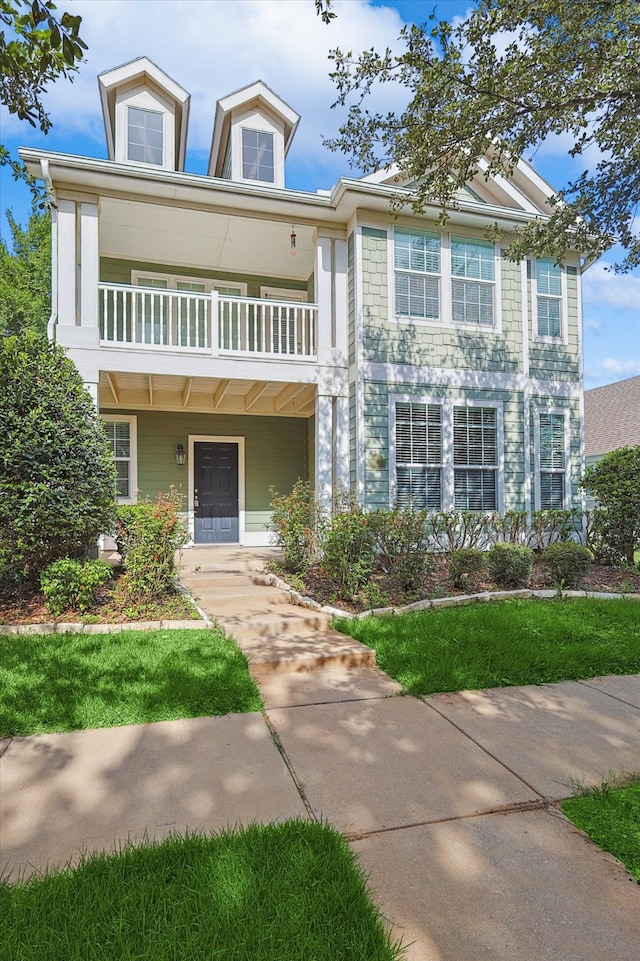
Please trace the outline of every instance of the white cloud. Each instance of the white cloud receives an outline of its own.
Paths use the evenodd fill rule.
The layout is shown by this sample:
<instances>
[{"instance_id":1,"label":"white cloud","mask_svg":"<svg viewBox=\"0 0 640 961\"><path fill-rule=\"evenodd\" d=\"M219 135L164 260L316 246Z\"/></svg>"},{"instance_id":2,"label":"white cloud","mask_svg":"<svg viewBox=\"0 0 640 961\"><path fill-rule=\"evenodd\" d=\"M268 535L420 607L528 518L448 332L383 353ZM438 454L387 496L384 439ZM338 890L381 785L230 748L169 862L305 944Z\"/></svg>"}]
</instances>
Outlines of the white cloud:
<instances>
[{"instance_id":1,"label":"white cloud","mask_svg":"<svg viewBox=\"0 0 640 961\"><path fill-rule=\"evenodd\" d=\"M591 303L621 309L630 309L637 313L640 302L640 276L633 274L616 274L607 269L607 262L602 260L589 268L583 276L583 297Z\"/></svg>"},{"instance_id":2,"label":"white cloud","mask_svg":"<svg viewBox=\"0 0 640 961\"><path fill-rule=\"evenodd\" d=\"M584 319L584 328L596 337L602 336L604 330L603 325L601 322L591 319Z\"/></svg>"},{"instance_id":3,"label":"white cloud","mask_svg":"<svg viewBox=\"0 0 640 961\"><path fill-rule=\"evenodd\" d=\"M640 360L625 360L621 361L611 357L606 357L602 362L602 369L608 373L616 375L616 377L621 378L634 376L640 374Z\"/></svg>"},{"instance_id":4,"label":"white cloud","mask_svg":"<svg viewBox=\"0 0 640 961\"><path fill-rule=\"evenodd\" d=\"M333 157L322 145L322 136L336 135L342 114L330 108L337 95L330 77L329 50L338 47L359 54L363 49L395 47L403 22L396 9L370 6L366 0L334 0L337 17L328 27L316 15L312 0L162 0L66 0L64 8L83 17L81 34L89 47L86 59L72 85L61 80L48 92L46 102L57 133L90 135L102 146L104 135L96 78L97 74L145 54L192 95L188 150L208 154L216 100L260 78L303 117L291 152L298 158L308 157L315 167L319 160L330 169L346 172L345 157ZM380 88L376 107L385 111L398 106L398 93L391 84ZM5 117L5 138L17 131L18 121Z\"/></svg>"}]
</instances>

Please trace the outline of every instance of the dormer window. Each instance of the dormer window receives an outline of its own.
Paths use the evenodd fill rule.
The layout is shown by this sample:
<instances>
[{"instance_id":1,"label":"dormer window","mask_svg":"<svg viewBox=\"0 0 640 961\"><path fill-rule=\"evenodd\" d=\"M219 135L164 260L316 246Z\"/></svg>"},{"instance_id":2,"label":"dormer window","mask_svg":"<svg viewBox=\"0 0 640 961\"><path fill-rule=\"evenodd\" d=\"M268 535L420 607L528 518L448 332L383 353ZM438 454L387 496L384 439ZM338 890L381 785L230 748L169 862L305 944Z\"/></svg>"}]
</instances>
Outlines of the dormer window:
<instances>
[{"instance_id":1,"label":"dormer window","mask_svg":"<svg viewBox=\"0 0 640 961\"><path fill-rule=\"evenodd\" d=\"M242 151L243 179L259 181L269 183L274 183L275 179L274 152L274 137L272 133L242 128Z\"/></svg>"},{"instance_id":2,"label":"dormer window","mask_svg":"<svg viewBox=\"0 0 640 961\"><path fill-rule=\"evenodd\" d=\"M129 161L153 164L162 166L164 161L163 146L163 113L156 111L128 106L128 151L127 156Z\"/></svg>"}]
</instances>

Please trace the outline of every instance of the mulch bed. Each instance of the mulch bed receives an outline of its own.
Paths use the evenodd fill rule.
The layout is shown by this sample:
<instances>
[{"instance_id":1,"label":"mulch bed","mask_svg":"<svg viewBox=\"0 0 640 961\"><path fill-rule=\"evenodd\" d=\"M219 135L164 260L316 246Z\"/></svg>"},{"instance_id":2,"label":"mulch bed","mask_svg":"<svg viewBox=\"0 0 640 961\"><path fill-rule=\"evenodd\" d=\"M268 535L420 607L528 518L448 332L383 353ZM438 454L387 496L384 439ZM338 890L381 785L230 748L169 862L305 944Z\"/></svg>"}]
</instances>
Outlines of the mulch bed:
<instances>
[{"instance_id":1,"label":"mulch bed","mask_svg":"<svg viewBox=\"0 0 640 961\"><path fill-rule=\"evenodd\" d=\"M111 583L97 592L95 605L85 614L70 609L55 618L49 611L42 593L29 584L0 584L0 625L8 625L42 623L115 623L143 621L197 619L198 615L181 593L159 595L142 604L131 604L118 589L119 575L117 571Z\"/></svg>"},{"instance_id":2,"label":"mulch bed","mask_svg":"<svg viewBox=\"0 0 640 961\"><path fill-rule=\"evenodd\" d=\"M402 591L389 576L379 575L373 577L374 591L364 592L351 601L340 598L338 587L318 565L311 567L303 577L305 593L320 603L330 605L346 611L357 612L375 607L400 606L422 599L455 596L500 590L498 586L486 577L477 578L463 590L454 587L448 577L448 559L446 555L435 556L428 573L419 586L410 591ZM594 563L589 572L581 581L577 589L596 592L625 593L640 593L640 572L634 572L625 567L609 566ZM556 585L552 581L548 570L534 558L533 573L527 587L534 589L554 589Z\"/></svg>"}]
</instances>

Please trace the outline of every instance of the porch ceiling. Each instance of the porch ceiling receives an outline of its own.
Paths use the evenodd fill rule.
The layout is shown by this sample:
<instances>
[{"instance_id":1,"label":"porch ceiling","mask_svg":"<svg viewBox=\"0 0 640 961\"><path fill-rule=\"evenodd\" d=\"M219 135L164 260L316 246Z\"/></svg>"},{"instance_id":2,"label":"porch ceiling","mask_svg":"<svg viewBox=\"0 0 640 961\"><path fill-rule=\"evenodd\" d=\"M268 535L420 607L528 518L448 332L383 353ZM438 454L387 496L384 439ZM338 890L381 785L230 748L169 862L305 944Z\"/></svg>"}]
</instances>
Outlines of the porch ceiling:
<instances>
[{"instance_id":1,"label":"porch ceiling","mask_svg":"<svg viewBox=\"0 0 640 961\"><path fill-rule=\"evenodd\" d=\"M182 376L101 371L99 386L99 409L151 409L206 413L309 417L315 410L315 384L285 384L277 382L215 378L193 378Z\"/></svg>"},{"instance_id":2,"label":"porch ceiling","mask_svg":"<svg viewBox=\"0 0 640 961\"><path fill-rule=\"evenodd\" d=\"M315 228L295 223L296 248L293 256L290 241L292 223L238 216L230 212L224 213L102 197L99 225L99 242L101 255L144 262L263 275L306 281L313 269L316 243Z\"/></svg>"}]
</instances>

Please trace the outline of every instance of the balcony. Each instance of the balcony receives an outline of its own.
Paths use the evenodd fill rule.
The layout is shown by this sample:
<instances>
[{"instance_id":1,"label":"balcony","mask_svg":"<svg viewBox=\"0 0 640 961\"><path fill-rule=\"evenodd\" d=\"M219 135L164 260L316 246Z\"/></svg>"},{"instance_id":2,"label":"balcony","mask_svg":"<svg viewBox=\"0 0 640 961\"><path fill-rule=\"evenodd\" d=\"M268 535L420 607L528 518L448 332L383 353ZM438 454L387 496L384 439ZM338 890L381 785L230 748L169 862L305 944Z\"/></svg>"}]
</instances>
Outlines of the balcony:
<instances>
[{"instance_id":1,"label":"balcony","mask_svg":"<svg viewBox=\"0 0 640 961\"><path fill-rule=\"evenodd\" d=\"M133 347L158 351L188 352L216 356L226 355L262 359L285 357L310 362L317 360L317 323L318 307L314 304L223 295L215 291L203 293L106 283L99 283L99 324L101 345L109 347Z\"/></svg>"}]
</instances>

